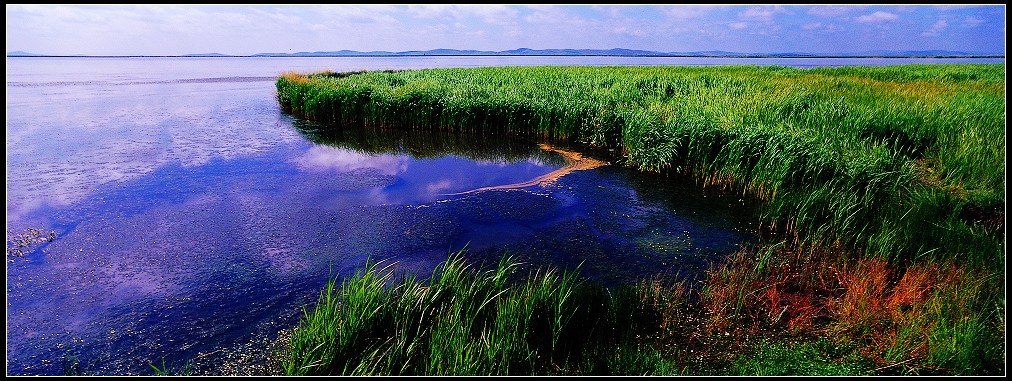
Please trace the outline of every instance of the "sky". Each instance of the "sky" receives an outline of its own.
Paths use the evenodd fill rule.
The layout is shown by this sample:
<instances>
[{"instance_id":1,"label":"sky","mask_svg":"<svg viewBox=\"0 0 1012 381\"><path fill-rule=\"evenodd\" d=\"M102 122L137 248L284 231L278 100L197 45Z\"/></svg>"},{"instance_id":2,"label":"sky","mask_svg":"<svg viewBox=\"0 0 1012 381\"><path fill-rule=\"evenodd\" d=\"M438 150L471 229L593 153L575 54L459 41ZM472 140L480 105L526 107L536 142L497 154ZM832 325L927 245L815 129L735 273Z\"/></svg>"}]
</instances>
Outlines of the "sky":
<instances>
[{"instance_id":1,"label":"sky","mask_svg":"<svg viewBox=\"0 0 1012 381\"><path fill-rule=\"evenodd\" d=\"M685 52L719 50L743 53L857 53L885 50L946 50L982 54L1005 54L1005 6L1000 4L958 5L667 5L507 5L449 4L409 5L386 4L338 5L307 4L301 5L81 5L6 4L6 50L52 55L173 55L211 53L241 55L349 50L394 52L440 48L497 51L517 49L604 49L619 48L669 52Z\"/></svg>"}]
</instances>

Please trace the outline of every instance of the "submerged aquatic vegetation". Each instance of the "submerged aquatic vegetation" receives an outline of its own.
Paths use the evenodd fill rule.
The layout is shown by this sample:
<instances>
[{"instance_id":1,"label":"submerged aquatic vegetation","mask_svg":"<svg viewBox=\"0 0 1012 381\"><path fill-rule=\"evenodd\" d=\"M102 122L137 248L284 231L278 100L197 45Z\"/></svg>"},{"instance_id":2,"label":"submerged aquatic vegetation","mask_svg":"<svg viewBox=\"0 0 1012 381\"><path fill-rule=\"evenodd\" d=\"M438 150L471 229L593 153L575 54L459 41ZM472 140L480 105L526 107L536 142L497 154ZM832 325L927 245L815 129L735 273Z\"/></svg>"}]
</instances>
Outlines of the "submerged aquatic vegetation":
<instances>
[{"instance_id":1,"label":"submerged aquatic vegetation","mask_svg":"<svg viewBox=\"0 0 1012 381\"><path fill-rule=\"evenodd\" d=\"M32 247L36 245L53 241L56 237L56 233L53 231L46 233L38 229L28 227L24 232L12 234L9 230L7 236L7 258L17 257L21 257L30 252ZM13 262L13 259L8 260Z\"/></svg>"},{"instance_id":2,"label":"submerged aquatic vegetation","mask_svg":"<svg viewBox=\"0 0 1012 381\"><path fill-rule=\"evenodd\" d=\"M276 81L278 102L286 112L342 130L352 126L375 126L487 136L527 137L550 142L577 142L616 150L620 163L642 170L683 174L706 186L720 186L760 199L760 221L789 241L741 251L709 271L696 299L675 297L668 304L653 296L654 314L643 315L643 303L613 302L606 315L612 320L651 325L648 343L624 341L609 353L640 353L616 362L601 361L587 366L587 356L566 357L572 374L617 363L629 369L680 369L679 373L834 374L850 372L880 374L997 374L1004 363L1005 89L1004 64L967 65L909 65L804 69L748 66L696 67L513 67L283 75ZM500 327L506 340L476 350L475 333L451 318L438 334L441 339L471 348L457 353L438 352L443 362L473 364L479 356L485 364L460 371L469 374L523 374L560 364L544 352L518 350L526 326L511 323ZM771 333L793 340L834 337L875 368L855 368L861 361L832 365L817 360L808 370L780 367L783 361L828 351L814 347L786 348L776 343L745 345L756 341L725 342L715 337L757 338ZM728 351L725 355L693 353L703 342ZM695 366L699 358L718 361L722 371ZM446 368L429 367L414 374L441 374ZM329 371L352 373L359 365L346 365ZM584 342L578 353L594 353L599 349ZM729 352L745 349L747 357L731 358Z\"/></svg>"}]
</instances>

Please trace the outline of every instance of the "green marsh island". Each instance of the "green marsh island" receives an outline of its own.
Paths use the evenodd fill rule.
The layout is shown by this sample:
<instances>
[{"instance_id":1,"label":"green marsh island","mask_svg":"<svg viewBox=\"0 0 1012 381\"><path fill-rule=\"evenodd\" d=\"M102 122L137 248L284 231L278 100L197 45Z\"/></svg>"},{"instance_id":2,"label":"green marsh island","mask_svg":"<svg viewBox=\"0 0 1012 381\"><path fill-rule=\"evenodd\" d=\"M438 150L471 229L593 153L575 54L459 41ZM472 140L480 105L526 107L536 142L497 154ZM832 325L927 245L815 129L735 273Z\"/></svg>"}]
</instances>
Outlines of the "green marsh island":
<instances>
[{"instance_id":1,"label":"green marsh island","mask_svg":"<svg viewBox=\"0 0 1012 381\"><path fill-rule=\"evenodd\" d=\"M608 155L598 158L677 181L738 193L759 204L754 217L762 235L758 242L714 263L698 281L675 278L630 279L629 286L607 288L553 267L521 272L517 262L506 255L499 263L477 263L456 252L424 279L392 275L388 262L372 262L347 279L333 279L291 332L279 357L286 375L1000 375L1005 372L1005 64L928 64L802 69L775 66L651 67L558 67L546 66L346 72L286 73L276 78L277 100L285 113L333 129L429 130L485 136L510 136Z\"/></svg>"}]
</instances>

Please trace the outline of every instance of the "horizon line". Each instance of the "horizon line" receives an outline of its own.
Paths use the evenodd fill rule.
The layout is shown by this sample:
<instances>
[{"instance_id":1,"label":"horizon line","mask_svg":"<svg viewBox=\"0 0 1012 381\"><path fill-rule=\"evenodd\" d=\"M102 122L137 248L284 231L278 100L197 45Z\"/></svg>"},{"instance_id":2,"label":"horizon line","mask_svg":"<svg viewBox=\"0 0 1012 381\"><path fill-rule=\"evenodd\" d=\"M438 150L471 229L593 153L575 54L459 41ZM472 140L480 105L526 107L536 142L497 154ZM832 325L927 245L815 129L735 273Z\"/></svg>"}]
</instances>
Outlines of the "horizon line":
<instances>
[{"instance_id":1,"label":"horizon line","mask_svg":"<svg viewBox=\"0 0 1012 381\"><path fill-rule=\"evenodd\" d=\"M853 55L839 54L801 54L787 53L715 55L711 54L580 54L550 53L514 54L494 53L454 54L417 54L413 53L365 54L322 54L300 53L259 53L247 55L213 54L198 54L154 55L67 55L25 54L5 55L9 58L153 58L271 58L334 57L408 57L431 56L463 57L472 56L511 56L515 57L532 56L592 56L682 58L1005 58L1005 54L941 55L881 55L857 54Z\"/></svg>"}]
</instances>

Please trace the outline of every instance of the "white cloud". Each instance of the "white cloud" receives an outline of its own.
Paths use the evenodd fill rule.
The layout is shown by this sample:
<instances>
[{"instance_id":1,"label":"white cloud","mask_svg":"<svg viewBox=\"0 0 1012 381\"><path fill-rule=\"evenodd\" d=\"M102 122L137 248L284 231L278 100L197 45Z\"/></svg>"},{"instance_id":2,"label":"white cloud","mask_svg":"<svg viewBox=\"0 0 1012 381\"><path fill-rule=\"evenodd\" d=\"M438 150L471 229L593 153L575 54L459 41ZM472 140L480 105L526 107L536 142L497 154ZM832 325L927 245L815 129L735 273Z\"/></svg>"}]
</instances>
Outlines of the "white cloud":
<instances>
[{"instance_id":1,"label":"white cloud","mask_svg":"<svg viewBox=\"0 0 1012 381\"><path fill-rule=\"evenodd\" d=\"M974 16L968 16L964 19L963 24L963 26L968 27L975 27L983 23L984 20L981 19Z\"/></svg>"},{"instance_id":2,"label":"white cloud","mask_svg":"<svg viewBox=\"0 0 1012 381\"><path fill-rule=\"evenodd\" d=\"M922 36L933 37L937 36L946 28L948 24L946 20L942 19L932 25L929 29L922 32L921 34Z\"/></svg>"},{"instance_id":3,"label":"white cloud","mask_svg":"<svg viewBox=\"0 0 1012 381\"><path fill-rule=\"evenodd\" d=\"M690 5L672 5L660 7L661 12L668 17L680 20L699 18L707 14L708 11L716 8L716 6Z\"/></svg>"},{"instance_id":4,"label":"white cloud","mask_svg":"<svg viewBox=\"0 0 1012 381\"><path fill-rule=\"evenodd\" d=\"M650 34L638 28L631 28L624 26L618 26L611 29L611 32L617 34L634 36L635 37L645 37Z\"/></svg>"},{"instance_id":5,"label":"white cloud","mask_svg":"<svg viewBox=\"0 0 1012 381\"><path fill-rule=\"evenodd\" d=\"M398 21L395 15L398 9L389 5L316 5L314 9L324 16L323 19L329 24L349 24L347 23L361 24L396 23Z\"/></svg>"},{"instance_id":6,"label":"white cloud","mask_svg":"<svg viewBox=\"0 0 1012 381\"><path fill-rule=\"evenodd\" d=\"M738 15L741 17L747 19L766 21L771 21L776 14L787 13L783 6L757 6L755 7L750 7Z\"/></svg>"},{"instance_id":7,"label":"white cloud","mask_svg":"<svg viewBox=\"0 0 1012 381\"><path fill-rule=\"evenodd\" d=\"M590 7L592 9L613 18L621 17L621 13L622 7L620 6L609 6L595 5Z\"/></svg>"},{"instance_id":8,"label":"white cloud","mask_svg":"<svg viewBox=\"0 0 1012 381\"><path fill-rule=\"evenodd\" d=\"M867 15L863 15L856 18L857 21L863 23L875 23L895 20L899 17L897 15L890 13L881 11L877 11Z\"/></svg>"},{"instance_id":9,"label":"white cloud","mask_svg":"<svg viewBox=\"0 0 1012 381\"><path fill-rule=\"evenodd\" d=\"M427 4L423 5L411 5L407 6L407 10L410 15L419 18L428 18L433 19L444 18L456 20L469 20L477 18L486 23L498 25L507 25L515 23L519 12L513 7L505 5L468 5Z\"/></svg>"},{"instance_id":10,"label":"white cloud","mask_svg":"<svg viewBox=\"0 0 1012 381\"><path fill-rule=\"evenodd\" d=\"M933 7L943 11L954 10L967 9L983 7L995 6L995 4L984 4L962 5L954 5L948 4L950 5L937 5Z\"/></svg>"},{"instance_id":11,"label":"white cloud","mask_svg":"<svg viewBox=\"0 0 1012 381\"><path fill-rule=\"evenodd\" d=\"M734 23L727 24L730 28L738 30L746 28L748 24L744 22L734 22Z\"/></svg>"},{"instance_id":12,"label":"white cloud","mask_svg":"<svg viewBox=\"0 0 1012 381\"><path fill-rule=\"evenodd\" d=\"M526 22L545 25L558 25L562 24L577 25L585 24L586 20L576 15L567 12L563 7L557 6L546 6L540 5L527 7L535 11L532 14L525 17Z\"/></svg>"},{"instance_id":13,"label":"white cloud","mask_svg":"<svg viewBox=\"0 0 1012 381\"><path fill-rule=\"evenodd\" d=\"M459 5L433 4L422 4L420 5L407 5L407 12L412 16L420 18L458 18L461 11Z\"/></svg>"},{"instance_id":14,"label":"white cloud","mask_svg":"<svg viewBox=\"0 0 1012 381\"><path fill-rule=\"evenodd\" d=\"M865 7L853 6L820 5L816 6L813 6L809 8L807 13L811 15L823 17L836 17L843 16L854 10L858 10Z\"/></svg>"},{"instance_id":15,"label":"white cloud","mask_svg":"<svg viewBox=\"0 0 1012 381\"><path fill-rule=\"evenodd\" d=\"M802 29L807 30L819 29L822 25L820 22L811 22L813 23L808 23L801 25Z\"/></svg>"}]
</instances>

